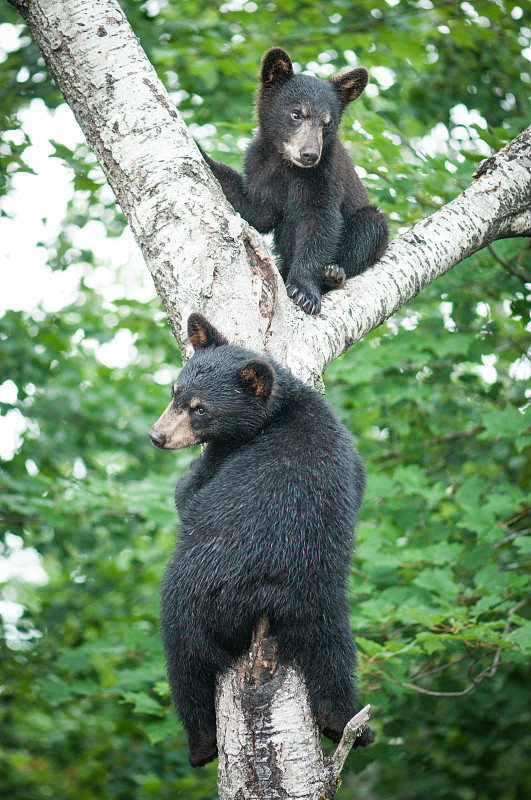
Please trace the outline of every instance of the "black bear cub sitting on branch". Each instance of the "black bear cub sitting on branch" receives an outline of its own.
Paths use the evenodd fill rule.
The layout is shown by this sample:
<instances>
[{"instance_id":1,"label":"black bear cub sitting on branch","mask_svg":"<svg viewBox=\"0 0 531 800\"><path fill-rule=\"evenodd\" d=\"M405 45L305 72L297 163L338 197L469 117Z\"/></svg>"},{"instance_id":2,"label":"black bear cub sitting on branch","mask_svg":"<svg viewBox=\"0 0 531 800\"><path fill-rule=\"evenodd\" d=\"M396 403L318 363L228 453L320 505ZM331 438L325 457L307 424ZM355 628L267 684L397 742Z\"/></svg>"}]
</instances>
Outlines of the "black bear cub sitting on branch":
<instances>
[{"instance_id":1,"label":"black bear cub sitting on branch","mask_svg":"<svg viewBox=\"0 0 531 800\"><path fill-rule=\"evenodd\" d=\"M364 489L364 468L347 431L320 395L268 358L232 345L200 314L191 314L187 331L195 352L172 387L171 402L149 433L154 445L170 450L206 442L206 449L177 484L174 497L180 518L180 536L162 583L161 626L173 702L188 735L190 763L199 767L216 757L215 679L249 649L253 627L262 615L269 619L271 635L277 636L280 660L297 664L304 675L314 716L324 736L339 742L345 724L358 712L352 678L355 653L349 622L346 587L353 544L353 527ZM369 729L355 742L359 746L373 741Z\"/></svg>"},{"instance_id":2,"label":"black bear cub sitting on branch","mask_svg":"<svg viewBox=\"0 0 531 800\"><path fill-rule=\"evenodd\" d=\"M261 233L274 232L275 250L279 259L279 269L285 281L288 294L307 314L319 314L322 291L343 286L346 279L360 273L380 258L388 243L388 226L384 215L370 203L367 194L356 173L352 161L337 136L338 125L345 108L362 93L368 81L368 72L362 67L325 80L302 74L295 74L288 54L278 47L267 51L262 60L257 102L258 129L245 154L243 176L224 164L214 161L202 151L203 156L221 185L228 200L244 219Z\"/></svg>"}]
</instances>

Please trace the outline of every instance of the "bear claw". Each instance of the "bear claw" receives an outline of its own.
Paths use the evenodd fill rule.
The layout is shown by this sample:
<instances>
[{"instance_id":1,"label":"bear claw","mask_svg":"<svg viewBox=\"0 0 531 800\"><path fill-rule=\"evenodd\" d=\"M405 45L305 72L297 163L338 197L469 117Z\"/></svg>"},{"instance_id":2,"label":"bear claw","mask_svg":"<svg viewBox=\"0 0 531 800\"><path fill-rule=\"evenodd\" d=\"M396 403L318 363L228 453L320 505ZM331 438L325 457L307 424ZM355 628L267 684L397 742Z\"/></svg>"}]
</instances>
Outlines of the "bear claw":
<instances>
[{"instance_id":1,"label":"bear claw","mask_svg":"<svg viewBox=\"0 0 531 800\"><path fill-rule=\"evenodd\" d=\"M320 297L307 292L295 285L291 284L286 284L286 290L288 295L293 301L297 305L306 313L310 315L317 315L321 309Z\"/></svg>"},{"instance_id":2,"label":"bear claw","mask_svg":"<svg viewBox=\"0 0 531 800\"><path fill-rule=\"evenodd\" d=\"M345 270L337 265L333 264L327 266L323 274L322 282L325 287L330 288L342 288L346 281L346 275Z\"/></svg>"}]
</instances>

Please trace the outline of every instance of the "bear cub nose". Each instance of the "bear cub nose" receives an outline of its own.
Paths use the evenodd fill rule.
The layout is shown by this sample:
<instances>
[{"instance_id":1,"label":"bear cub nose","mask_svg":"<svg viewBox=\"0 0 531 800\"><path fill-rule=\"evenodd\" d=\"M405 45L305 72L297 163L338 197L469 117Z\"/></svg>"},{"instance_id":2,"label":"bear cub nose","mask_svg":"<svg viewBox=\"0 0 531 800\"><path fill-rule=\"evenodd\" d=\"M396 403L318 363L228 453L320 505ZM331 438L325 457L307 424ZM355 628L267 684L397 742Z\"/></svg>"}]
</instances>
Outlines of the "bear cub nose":
<instances>
[{"instance_id":1,"label":"bear cub nose","mask_svg":"<svg viewBox=\"0 0 531 800\"><path fill-rule=\"evenodd\" d=\"M149 432L149 436L154 445L158 447L162 447L165 442L165 435L161 433L153 428L151 428Z\"/></svg>"},{"instance_id":2,"label":"bear cub nose","mask_svg":"<svg viewBox=\"0 0 531 800\"><path fill-rule=\"evenodd\" d=\"M318 161L319 157L319 153L315 150L311 148L306 148L302 150L301 149L300 154L301 162L304 164L309 166L314 164Z\"/></svg>"}]
</instances>

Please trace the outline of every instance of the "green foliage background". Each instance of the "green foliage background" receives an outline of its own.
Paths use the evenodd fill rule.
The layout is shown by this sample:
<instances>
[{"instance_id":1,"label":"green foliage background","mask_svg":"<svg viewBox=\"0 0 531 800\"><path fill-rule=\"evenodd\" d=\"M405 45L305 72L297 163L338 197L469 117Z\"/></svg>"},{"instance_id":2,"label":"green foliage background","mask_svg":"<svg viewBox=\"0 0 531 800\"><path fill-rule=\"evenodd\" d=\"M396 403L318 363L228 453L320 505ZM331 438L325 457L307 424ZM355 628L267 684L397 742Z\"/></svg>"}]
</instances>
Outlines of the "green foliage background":
<instances>
[{"instance_id":1,"label":"green foliage background","mask_svg":"<svg viewBox=\"0 0 531 800\"><path fill-rule=\"evenodd\" d=\"M358 528L358 550L352 570L352 625L360 653L359 680L363 700L372 704L376 745L349 758L338 798L469 800L514 800L531 795L527 756L531 750L529 567L531 560L531 430L529 413L530 263L528 241L501 241L458 266L333 364L326 375L328 397L351 431L368 469L368 488ZM148 442L146 432L167 402L167 385L179 367L179 356L156 300L105 302L87 279L99 265L94 253L73 248L72 231L103 214L110 237L123 230L123 218L101 191L102 179L87 148L57 145L55 155L71 167L76 191L59 241L47 243L50 264L59 271L83 264L76 303L59 311L7 312L0 321L1 381L12 379L18 390L16 401L0 404L3 416L17 409L29 423L17 453L0 469L1 563L32 553L48 575L46 584L19 579L0 585L0 599L25 607L17 622L5 622L1 639L0 772L3 791L13 800L134 800L216 797L214 764L198 772L188 768L184 738L171 712L157 627L158 583L174 537L173 485L193 456L189 452L161 455ZM252 131L252 99L260 54L273 43L285 47L303 69L339 69L354 60L373 70L373 87L346 115L343 134L366 177L371 196L390 217L395 232L428 214L468 185L477 162L529 125L530 115L531 32L518 3L351 0L208 3L122 0L126 15L196 136L226 161L238 165L243 141ZM62 101L16 13L4 4L2 22L20 27L19 46L4 55L0 73L0 165L4 193L17 171L26 171L27 134L18 137L21 110L39 96L52 109ZM134 355L125 367L108 369L97 355L124 328L134 336ZM422 156L422 142L436 127L440 145L435 155ZM456 104L479 112L463 124L455 114Z\"/></svg>"}]
</instances>

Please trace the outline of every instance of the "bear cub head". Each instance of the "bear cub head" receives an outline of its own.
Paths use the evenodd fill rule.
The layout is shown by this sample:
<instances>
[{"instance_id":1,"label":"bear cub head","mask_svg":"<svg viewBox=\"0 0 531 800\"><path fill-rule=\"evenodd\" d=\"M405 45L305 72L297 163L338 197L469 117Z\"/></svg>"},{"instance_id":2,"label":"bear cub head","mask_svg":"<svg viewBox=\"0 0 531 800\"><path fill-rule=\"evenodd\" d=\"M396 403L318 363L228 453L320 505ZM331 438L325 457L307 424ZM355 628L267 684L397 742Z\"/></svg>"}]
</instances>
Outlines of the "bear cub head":
<instances>
[{"instance_id":1,"label":"bear cub head","mask_svg":"<svg viewBox=\"0 0 531 800\"><path fill-rule=\"evenodd\" d=\"M360 67L324 80L311 76L295 73L288 53L278 47L265 52L262 60L258 96L257 111L261 134L272 142L279 153L289 162L298 167L305 168L315 167L319 163L323 152L335 138L341 117L346 107L362 93L368 81L368 71Z\"/></svg>"},{"instance_id":2,"label":"bear cub head","mask_svg":"<svg viewBox=\"0 0 531 800\"><path fill-rule=\"evenodd\" d=\"M150 430L149 435L154 445L162 449L173 450L215 441L234 442L244 441L257 434L270 417L274 404L276 377L274 366L265 359L258 359L255 354L237 346L231 345L202 315L195 313L188 318L188 335L195 352L193 356L180 372L178 379L171 388L171 402Z\"/></svg>"}]
</instances>

